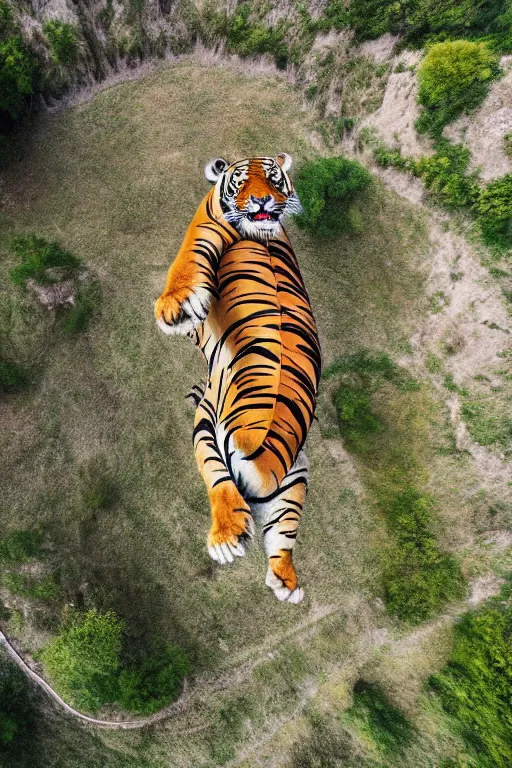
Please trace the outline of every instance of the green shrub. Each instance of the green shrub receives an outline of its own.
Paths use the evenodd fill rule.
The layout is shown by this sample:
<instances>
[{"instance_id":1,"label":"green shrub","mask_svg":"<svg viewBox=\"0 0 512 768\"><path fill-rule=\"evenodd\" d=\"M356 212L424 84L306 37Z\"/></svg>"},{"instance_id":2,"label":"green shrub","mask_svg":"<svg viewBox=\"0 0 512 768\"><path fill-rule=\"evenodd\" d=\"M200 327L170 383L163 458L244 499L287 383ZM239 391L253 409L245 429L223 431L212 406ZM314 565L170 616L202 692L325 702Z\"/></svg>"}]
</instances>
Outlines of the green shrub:
<instances>
[{"instance_id":1,"label":"green shrub","mask_svg":"<svg viewBox=\"0 0 512 768\"><path fill-rule=\"evenodd\" d=\"M124 625L113 612L101 613L93 609L86 613L70 612L60 633L54 641L45 648L42 654L42 660L58 691L74 706L94 712L105 703L115 701L118 693L118 683L122 637Z\"/></svg>"},{"instance_id":2,"label":"green shrub","mask_svg":"<svg viewBox=\"0 0 512 768\"><path fill-rule=\"evenodd\" d=\"M346 158L323 158L306 163L301 168L295 179L295 186L303 207L303 212L295 217L299 227L317 236L326 237L334 236L340 233L354 231L353 218L355 203L361 192L371 184L372 180L371 174L357 162Z\"/></svg>"},{"instance_id":3,"label":"green shrub","mask_svg":"<svg viewBox=\"0 0 512 768\"><path fill-rule=\"evenodd\" d=\"M42 541L42 535L40 531L34 530L19 530L12 532L0 540L0 562L5 563L23 563L39 556L41 551Z\"/></svg>"},{"instance_id":4,"label":"green shrub","mask_svg":"<svg viewBox=\"0 0 512 768\"><path fill-rule=\"evenodd\" d=\"M433 44L429 49L418 71L419 91L419 102L425 108L417 123L417 130L439 137L444 127L463 113L472 110L481 103L487 92L489 82L499 74L499 60L484 43L476 43L464 40L460 40Z\"/></svg>"},{"instance_id":5,"label":"green shrub","mask_svg":"<svg viewBox=\"0 0 512 768\"><path fill-rule=\"evenodd\" d=\"M360 679L354 684L353 695L353 703L348 712L349 718L357 721L364 732L372 738L379 748L386 752L395 752L406 747L411 741L415 730L403 712L392 704L380 685Z\"/></svg>"},{"instance_id":6,"label":"green shrub","mask_svg":"<svg viewBox=\"0 0 512 768\"><path fill-rule=\"evenodd\" d=\"M123 708L136 713L148 715L169 704L179 696L184 678L191 670L191 665L188 657L183 650L167 643L161 643L155 646L151 655L136 666L123 669L119 678L119 701Z\"/></svg>"},{"instance_id":7,"label":"green shrub","mask_svg":"<svg viewBox=\"0 0 512 768\"><path fill-rule=\"evenodd\" d=\"M233 14L229 15L222 11L216 11L212 4L206 3L201 17L203 21L202 32L203 38L208 45L220 40L226 40L226 48L229 53L235 53L244 58L260 54L272 54L278 67L285 67L288 59L288 49L285 43L285 26L281 24L274 27L270 27L260 22L251 20L252 8L251 3L242 3L237 6Z\"/></svg>"},{"instance_id":8,"label":"green shrub","mask_svg":"<svg viewBox=\"0 0 512 768\"><path fill-rule=\"evenodd\" d=\"M65 278L73 277L81 265L81 261L68 251L64 249L56 242L47 240L34 235L14 237L11 242L11 248L14 254L21 260L21 264L11 270L11 280L18 285L24 285L27 279L31 278L42 284L56 282ZM59 268L59 278L47 274L48 268Z\"/></svg>"},{"instance_id":9,"label":"green shrub","mask_svg":"<svg viewBox=\"0 0 512 768\"><path fill-rule=\"evenodd\" d=\"M15 120L22 116L25 106L27 97L33 93L38 70L38 64L34 55L28 48L19 34L14 34L4 40L0 40L0 113L3 113L11 119Z\"/></svg>"},{"instance_id":10,"label":"green shrub","mask_svg":"<svg viewBox=\"0 0 512 768\"><path fill-rule=\"evenodd\" d=\"M430 677L430 686L439 698L444 709L451 717L452 725L461 735L480 768L508 768L512 763L512 609L510 604L500 605L496 602L475 613L468 613L454 627L454 644L449 662L439 674Z\"/></svg>"},{"instance_id":11,"label":"green shrub","mask_svg":"<svg viewBox=\"0 0 512 768\"><path fill-rule=\"evenodd\" d=\"M27 371L20 365L10 360L4 358L0 358L0 393L6 393L19 391L25 388L29 381L29 376Z\"/></svg>"},{"instance_id":12,"label":"green shrub","mask_svg":"<svg viewBox=\"0 0 512 768\"><path fill-rule=\"evenodd\" d=\"M443 139L436 144L436 153L431 157L424 157L409 166L413 173L421 178L429 191L436 201L453 208L471 207L478 198L480 190L475 174L469 175L467 171L471 157L470 151L461 145L452 144L449 140Z\"/></svg>"},{"instance_id":13,"label":"green shrub","mask_svg":"<svg viewBox=\"0 0 512 768\"><path fill-rule=\"evenodd\" d=\"M346 1L345 0L328 0L324 7L322 16L317 23L318 30L325 31L333 30L340 31L349 25L349 14Z\"/></svg>"},{"instance_id":14,"label":"green shrub","mask_svg":"<svg viewBox=\"0 0 512 768\"><path fill-rule=\"evenodd\" d=\"M508 174L489 183L486 187L482 189L475 205L475 209L484 239L488 244L507 248L512 246L512 174Z\"/></svg>"},{"instance_id":15,"label":"green shrub","mask_svg":"<svg viewBox=\"0 0 512 768\"><path fill-rule=\"evenodd\" d=\"M390 0L351 0L349 7L349 21L350 25L354 30L359 41L374 39L382 35L390 30L391 23L390 16L390 8L391 4Z\"/></svg>"},{"instance_id":16,"label":"green shrub","mask_svg":"<svg viewBox=\"0 0 512 768\"><path fill-rule=\"evenodd\" d=\"M52 20L45 23L43 27L43 31L49 41L50 57L54 63L68 67L72 66L76 63L78 56L78 51L77 30L72 24L63 22L56 20Z\"/></svg>"},{"instance_id":17,"label":"green shrub","mask_svg":"<svg viewBox=\"0 0 512 768\"><path fill-rule=\"evenodd\" d=\"M444 138L436 142L434 155L417 159L410 157L403 157L399 149L388 148L379 141L372 140L374 160L383 167L393 167L399 170L407 171L422 179L432 198L437 202L451 208L471 208L479 198L481 192L481 188L477 181L477 174L468 174L468 168L471 157L469 150L461 145L457 145Z\"/></svg>"},{"instance_id":18,"label":"green shrub","mask_svg":"<svg viewBox=\"0 0 512 768\"><path fill-rule=\"evenodd\" d=\"M512 11L508 0L490 0L478 3L473 0L391 0L351 0L349 7L350 24L354 29L359 40L373 39L387 32L401 35L403 39L402 44L412 43L417 46L429 40L433 42L449 39L485 37L490 47L498 52L507 53L512 52Z\"/></svg>"}]
</instances>

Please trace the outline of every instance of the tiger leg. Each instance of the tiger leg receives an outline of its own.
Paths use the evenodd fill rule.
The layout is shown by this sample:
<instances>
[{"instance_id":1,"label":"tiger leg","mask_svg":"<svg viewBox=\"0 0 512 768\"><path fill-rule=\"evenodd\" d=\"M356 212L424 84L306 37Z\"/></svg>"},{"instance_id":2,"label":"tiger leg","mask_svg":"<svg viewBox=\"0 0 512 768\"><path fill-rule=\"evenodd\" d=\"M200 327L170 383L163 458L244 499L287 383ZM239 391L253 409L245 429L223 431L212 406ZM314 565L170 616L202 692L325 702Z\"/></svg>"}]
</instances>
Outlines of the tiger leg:
<instances>
[{"instance_id":1,"label":"tiger leg","mask_svg":"<svg viewBox=\"0 0 512 768\"><path fill-rule=\"evenodd\" d=\"M268 565L266 585L272 589L279 600L294 603L301 602L305 593L298 585L298 580L292 557L292 551L295 544L297 533L306 494L308 481L308 465L304 452L300 453L296 463L283 482L278 496L265 504L263 511L263 529L265 549L268 557Z\"/></svg>"},{"instance_id":2,"label":"tiger leg","mask_svg":"<svg viewBox=\"0 0 512 768\"><path fill-rule=\"evenodd\" d=\"M196 422L194 432L194 445L197 464L207 488L211 509L212 523L207 542L208 552L213 559L222 564L233 562L234 556L244 556L246 544L254 536L254 523L249 506L244 500L233 481L217 446L214 424L207 414L206 409L200 405L196 413Z\"/></svg>"}]
</instances>

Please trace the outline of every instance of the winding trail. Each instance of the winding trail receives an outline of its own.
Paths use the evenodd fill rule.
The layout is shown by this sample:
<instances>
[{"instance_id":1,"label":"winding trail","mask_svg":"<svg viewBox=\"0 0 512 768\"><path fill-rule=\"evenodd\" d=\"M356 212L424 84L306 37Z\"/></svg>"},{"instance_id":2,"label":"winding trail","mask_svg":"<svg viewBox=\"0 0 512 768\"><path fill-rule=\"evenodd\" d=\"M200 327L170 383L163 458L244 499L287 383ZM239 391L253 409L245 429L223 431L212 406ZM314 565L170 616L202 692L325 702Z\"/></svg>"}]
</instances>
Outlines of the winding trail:
<instances>
[{"instance_id":1,"label":"winding trail","mask_svg":"<svg viewBox=\"0 0 512 768\"><path fill-rule=\"evenodd\" d=\"M101 728L130 730L143 728L155 724L183 711L185 707L184 697L187 687L187 683L185 679L182 693L179 700L150 716L130 721L101 720L84 714L68 705L48 683L29 666L8 640L2 631L0 631L0 643L14 663L61 708L69 715L90 725ZM202 725L191 730L199 730Z\"/></svg>"}]
</instances>

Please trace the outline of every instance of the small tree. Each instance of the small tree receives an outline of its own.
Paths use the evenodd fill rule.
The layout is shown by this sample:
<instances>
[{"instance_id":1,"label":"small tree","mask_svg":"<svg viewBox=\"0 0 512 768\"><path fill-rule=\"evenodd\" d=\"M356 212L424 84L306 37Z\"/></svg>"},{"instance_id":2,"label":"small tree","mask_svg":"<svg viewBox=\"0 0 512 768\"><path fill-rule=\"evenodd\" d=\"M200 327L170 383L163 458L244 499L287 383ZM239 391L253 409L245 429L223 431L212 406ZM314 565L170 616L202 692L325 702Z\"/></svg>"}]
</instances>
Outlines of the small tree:
<instances>
[{"instance_id":1,"label":"small tree","mask_svg":"<svg viewBox=\"0 0 512 768\"><path fill-rule=\"evenodd\" d=\"M431 46L418 72L419 88L419 101L425 109L417 122L417 130L439 137L445 125L457 118L463 113L472 110L480 104L487 93L489 82L500 73L498 57L490 51L485 43L476 43L462 40L435 44Z\"/></svg>"},{"instance_id":2,"label":"small tree","mask_svg":"<svg viewBox=\"0 0 512 768\"><path fill-rule=\"evenodd\" d=\"M303 207L303 212L295 217L299 227L315 235L327 237L346 232L356 232L362 230L361 214L354 204L362 191L372 183L371 174L358 162L337 156L336 158L323 158L303 164L294 183Z\"/></svg>"},{"instance_id":3,"label":"small tree","mask_svg":"<svg viewBox=\"0 0 512 768\"><path fill-rule=\"evenodd\" d=\"M42 656L45 666L59 691L76 707L91 711L96 710L104 704L116 700L118 692L118 680L120 665L120 658L124 623L111 611L103 613L93 609L85 613L73 612L69 615L59 636L45 648Z\"/></svg>"}]
</instances>

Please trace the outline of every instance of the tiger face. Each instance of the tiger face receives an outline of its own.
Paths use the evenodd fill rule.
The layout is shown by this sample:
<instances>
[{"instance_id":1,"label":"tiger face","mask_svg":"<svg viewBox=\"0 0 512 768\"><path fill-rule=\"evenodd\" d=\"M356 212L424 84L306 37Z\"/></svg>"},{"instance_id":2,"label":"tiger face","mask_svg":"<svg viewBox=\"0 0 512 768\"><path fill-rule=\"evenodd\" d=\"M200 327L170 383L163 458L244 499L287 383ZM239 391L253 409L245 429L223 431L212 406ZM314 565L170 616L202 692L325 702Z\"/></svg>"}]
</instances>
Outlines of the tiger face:
<instances>
[{"instance_id":1,"label":"tiger face","mask_svg":"<svg viewBox=\"0 0 512 768\"><path fill-rule=\"evenodd\" d=\"M283 218L288 214L301 212L301 206L288 174L292 161L289 155L282 153L275 158L267 157L260 157L242 160L229 165L225 159L218 158L208 163L205 169L205 176L211 182L218 185L221 209L225 218L239 233L245 239L260 241L267 241L278 236Z\"/></svg>"}]
</instances>

